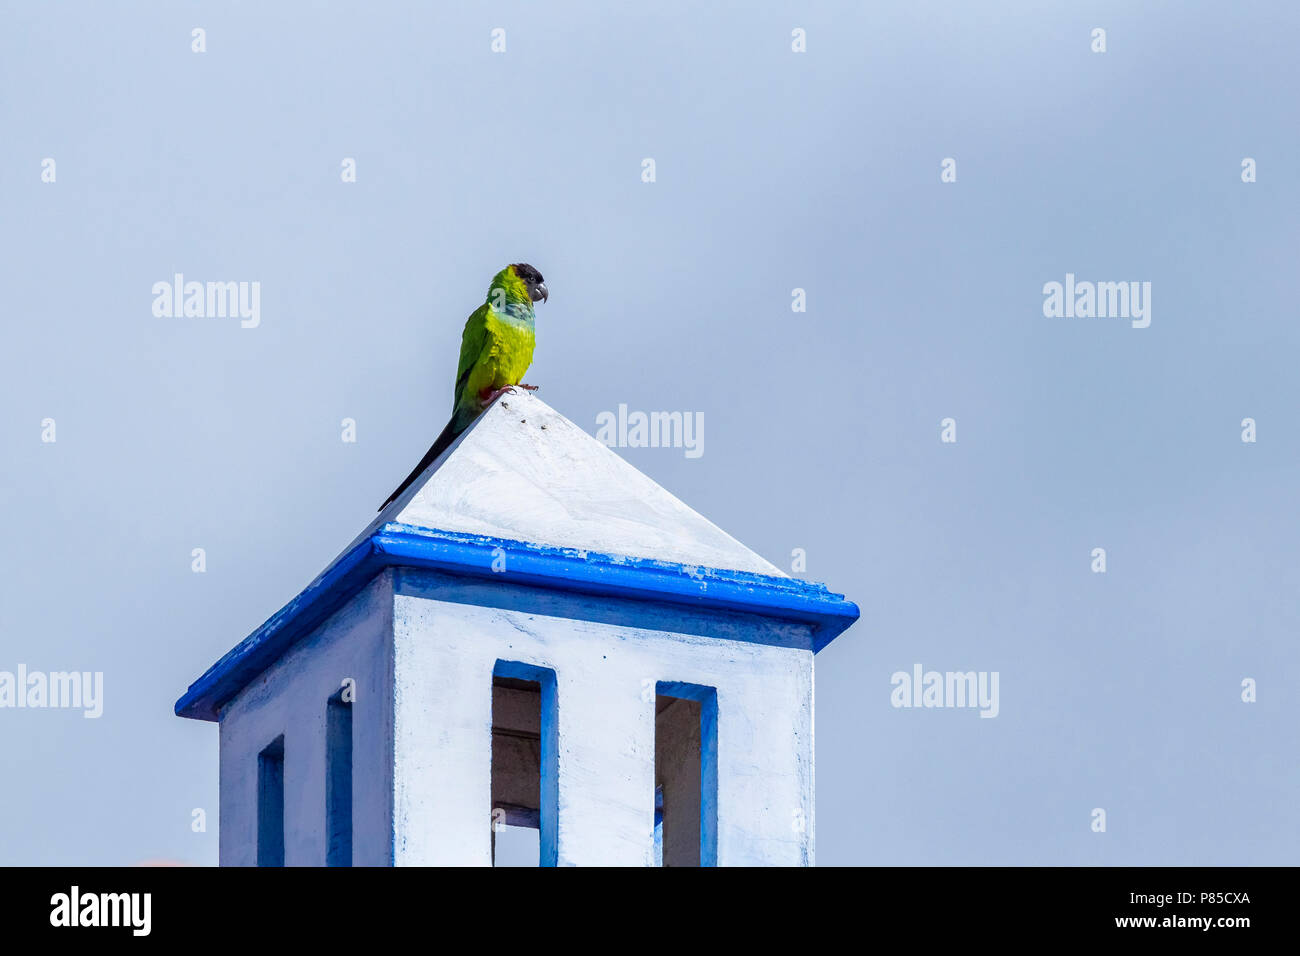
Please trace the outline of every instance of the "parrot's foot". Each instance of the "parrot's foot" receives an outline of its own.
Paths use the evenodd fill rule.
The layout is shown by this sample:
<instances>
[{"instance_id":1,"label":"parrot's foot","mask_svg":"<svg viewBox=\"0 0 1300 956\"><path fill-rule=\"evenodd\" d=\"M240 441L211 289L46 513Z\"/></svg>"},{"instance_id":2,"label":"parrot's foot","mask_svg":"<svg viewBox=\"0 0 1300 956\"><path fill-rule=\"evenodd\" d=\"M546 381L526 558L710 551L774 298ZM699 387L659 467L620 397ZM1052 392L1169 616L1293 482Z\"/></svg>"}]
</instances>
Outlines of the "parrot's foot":
<instances>
[{"instance_id":1,"label":"parrot's foot","mask_svg":"<svg viewBox=\"0 0 1300 956\"><path fill-rule=\"evenodd\" d=\"M491 403L504 394L514 392L514 386L508 385L498 389L494 389L486 388L480 391L479 396L480 406L484 408L488 407Z\"/></svg>"},{"instance_id":2,"label":"parrot's foot","mask_svg":"<svg viewBox=\"0 0 1300 956\"><path fill-rule=\"evenodd\" d=\"M534 391L538 390L539 386L534 386L523 383L519 383L518 386L519 387L529 391Z\"/></svg>"}]
</instances>

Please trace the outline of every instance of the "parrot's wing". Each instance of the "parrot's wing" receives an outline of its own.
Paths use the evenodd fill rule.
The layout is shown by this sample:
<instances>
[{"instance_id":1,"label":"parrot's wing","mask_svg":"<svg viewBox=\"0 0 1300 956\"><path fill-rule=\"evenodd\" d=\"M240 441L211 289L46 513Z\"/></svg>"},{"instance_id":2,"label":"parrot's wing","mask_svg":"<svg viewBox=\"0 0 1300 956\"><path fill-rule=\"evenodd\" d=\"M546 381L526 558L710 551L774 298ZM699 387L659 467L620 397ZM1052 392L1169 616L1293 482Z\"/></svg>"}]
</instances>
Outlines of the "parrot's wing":
<instances>
[{"instance_id":1,"label":"parrot's wing","mask_svg":"<svg viewBox=\"0 0 1300 956\"><path fill-rule=\"evenodd\" d=\"M485 303L472 313L467 320L463 333L454 394L454 409L459 409L463 398L463 392L473 369L489 342L487 327L488 305Z\"/></svg>"}]
</instances>

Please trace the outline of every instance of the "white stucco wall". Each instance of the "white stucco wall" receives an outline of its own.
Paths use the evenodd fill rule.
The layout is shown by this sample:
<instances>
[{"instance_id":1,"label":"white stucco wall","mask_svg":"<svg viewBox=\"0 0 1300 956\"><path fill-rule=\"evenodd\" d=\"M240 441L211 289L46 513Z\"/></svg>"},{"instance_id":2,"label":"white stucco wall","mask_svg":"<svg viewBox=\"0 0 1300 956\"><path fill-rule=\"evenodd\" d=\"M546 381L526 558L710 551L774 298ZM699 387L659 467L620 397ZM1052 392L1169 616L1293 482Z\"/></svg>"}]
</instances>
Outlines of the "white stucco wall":
<instances>
[{"instance_id":1,"label":"white stucco wall","mask_svg":"<svg viewBox=\"0 0 1300 956\"><path fill-rule=\"evenodd\" d=\"M556 672L559 731L559 865L650 865L653 851L655 682L678 681L716 687L718 702L718 861L720 865L809 865L813 854L812 651L736 640L738 629L788 639L795 626L757 620L719 619L660 608L651 613L606 601L531 595L528 589L489 588L414 572L398 572L394 602L395 707L394 858L397 865L486 864L490 863L491 685L498 658L551 668Z\"/></svg>"},{"instance_id":2,"label":"white stucco wall","mask_svg":"<svg viewBox=\"0 0 1300 956\"><path fill-rule=\"evenodd\" d=\"M559 865L650 865L653 860L655 683L674 680L718 689L718 861L720 865L809 865L813 857L813 660L806 628L749 617L709 615L664 607L566 595L403 569L385 572L223 708L220 731L221 865L256 865L257 756L276 736L284 734L285 865L325 864L326 703L347 676L358 682L353 712L353 865L488 865L490 860L492 673L498 659L552 668L556 673L559 738ZM741 633L796 647L736 640Z\"/></svg>"},{"instance_id":3,"label":"white stucco wall","mask_svg":"<svg viewBox=\"0 0 1300 956\"><path fill-rule=\"evenodd\" d=\"M392 573L385 572L236 696L222 711L220 726L220 861L223 866L257 865L258 754L278 735L284 734L285 865L324 865L326 853L326 704L348 676L356 681L356 696L353 708L353 865L389 865L391 844L392 718Z\"/></svg>"}]
</instances>

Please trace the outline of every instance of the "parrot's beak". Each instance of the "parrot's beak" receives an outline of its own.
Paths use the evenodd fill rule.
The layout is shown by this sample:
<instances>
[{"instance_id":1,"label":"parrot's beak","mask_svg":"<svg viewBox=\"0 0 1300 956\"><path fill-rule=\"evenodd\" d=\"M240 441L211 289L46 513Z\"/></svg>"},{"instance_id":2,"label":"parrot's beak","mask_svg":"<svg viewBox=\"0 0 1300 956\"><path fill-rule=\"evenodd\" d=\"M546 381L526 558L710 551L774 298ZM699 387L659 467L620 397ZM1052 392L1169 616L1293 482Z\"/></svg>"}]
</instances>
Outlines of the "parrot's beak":
<instances>
[{"instance_id":1,"label":"parrot's beak","mask_svg":"<svg viewBox=\"0 0 1300 956\"><path fill-rule=\"evenodd\" d=\"M548 291L544 281L535 285L532 295L532 300L535 302L540 300L544 302L548 300Z\"/></svg>"}]
</instances>

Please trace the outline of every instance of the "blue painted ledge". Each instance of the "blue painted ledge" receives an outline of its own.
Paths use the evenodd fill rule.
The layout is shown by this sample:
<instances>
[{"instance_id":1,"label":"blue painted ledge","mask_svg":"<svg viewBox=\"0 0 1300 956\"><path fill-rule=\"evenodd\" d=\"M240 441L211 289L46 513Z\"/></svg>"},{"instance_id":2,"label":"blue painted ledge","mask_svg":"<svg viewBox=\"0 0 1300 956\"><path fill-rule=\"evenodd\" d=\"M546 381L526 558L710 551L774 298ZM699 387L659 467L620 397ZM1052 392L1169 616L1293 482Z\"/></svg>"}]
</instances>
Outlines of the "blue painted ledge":
<instances>
[{"instance_id":1,"label":"blue painted ledge","mask_svg":"<svg viewBox=\"0 0 1300 956\"><path fill-rule=\"evenodd\" d=\"M290 602L204 673L175 704L176 715L217 721L220 707L291 647L368 584L376 574L388 567L413 567L575 593L666 603L685 607L743 612L811 625L815 653L859 619L858 607L820 584L793 579L533 545L517 541L425 529L389 522L355 545ZM504 572L493 572L493 565L504 555Z\"/></svg>"}]
</instances>

